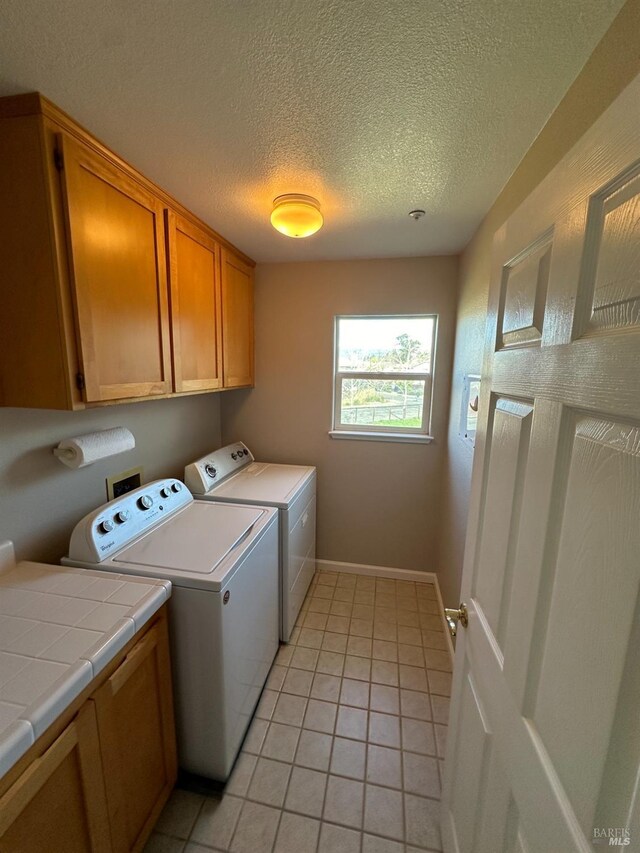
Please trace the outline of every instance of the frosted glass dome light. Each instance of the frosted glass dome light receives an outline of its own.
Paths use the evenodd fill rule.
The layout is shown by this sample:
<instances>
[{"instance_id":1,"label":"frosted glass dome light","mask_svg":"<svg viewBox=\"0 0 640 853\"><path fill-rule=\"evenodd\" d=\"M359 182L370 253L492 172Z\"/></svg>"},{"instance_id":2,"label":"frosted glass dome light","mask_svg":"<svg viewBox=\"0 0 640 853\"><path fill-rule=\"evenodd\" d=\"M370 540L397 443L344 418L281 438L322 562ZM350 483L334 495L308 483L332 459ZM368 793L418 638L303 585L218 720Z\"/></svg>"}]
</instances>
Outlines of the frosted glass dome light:
<instances>
[{"instance_id":1,"label":"frosted glass dome light","mask_svg":"<svg viewBox=\"0 0 640 853\"><path fill-rule=\"evenodd\" d=\"M289 237L302 238L310 236L318 231L322 226L324 221L320 208L319 202L313 197L300 194L286 194L275 197L273 210L271 216L271 223L276 230Z\"/></svg>"}]
</instances>

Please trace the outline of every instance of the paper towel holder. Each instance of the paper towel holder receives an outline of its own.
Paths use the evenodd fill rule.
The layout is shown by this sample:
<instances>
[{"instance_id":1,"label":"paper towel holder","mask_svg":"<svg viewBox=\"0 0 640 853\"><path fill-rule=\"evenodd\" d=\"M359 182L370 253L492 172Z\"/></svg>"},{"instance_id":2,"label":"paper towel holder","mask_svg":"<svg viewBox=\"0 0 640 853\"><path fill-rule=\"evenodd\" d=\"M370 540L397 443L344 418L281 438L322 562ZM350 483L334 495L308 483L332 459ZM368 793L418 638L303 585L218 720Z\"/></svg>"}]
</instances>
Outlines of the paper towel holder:
<instances>
[{"instance_id":1,"label":"paper towel holder","mask_svg":"<svg viewBox=\"0 0 640 853\"><path fill-rule=\"evenodd\" d=\"M130 430L124 427L115 427L62 440L52 451L54 456L60 460L62 464L73 469L87 466L95 462L135 448L135 439ZM103 442L103 447L99 448L97 453L90 445L96 441ZM87 450L87 441L89 445Z\"/></svg>"},{"instance_id":2,"label":"paper towel holder","mask_svg":"<svg viewBox=\"0 0 640 853\"><path fill-rule=\"evenodd\" d=\"M74 452L69 448L62 448L58 446L53 449L53 453L57 458L62 459L73 459L75 456Z\"/></svg>"}]
</instances>

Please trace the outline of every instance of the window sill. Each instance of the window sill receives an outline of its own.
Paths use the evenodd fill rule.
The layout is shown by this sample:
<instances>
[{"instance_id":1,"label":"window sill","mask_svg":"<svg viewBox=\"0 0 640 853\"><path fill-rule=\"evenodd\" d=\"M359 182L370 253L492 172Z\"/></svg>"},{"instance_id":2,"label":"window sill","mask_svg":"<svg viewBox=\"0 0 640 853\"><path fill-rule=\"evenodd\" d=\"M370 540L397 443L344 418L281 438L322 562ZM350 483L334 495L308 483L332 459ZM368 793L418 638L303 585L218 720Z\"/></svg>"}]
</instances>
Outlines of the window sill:
<instances>
[{"instance_id":1,"label":"window sill","mask_svg":"<svg viewBox=\"0 0 640 853\"><path fill-rule=\"evenodd\" d=\"M391 433L374 432L341 430L329 430L330 438L337 439L392 442L401 443L416 443L429 444L434 441L433 436L421 434Z\"/></svg>"}]
</instances>

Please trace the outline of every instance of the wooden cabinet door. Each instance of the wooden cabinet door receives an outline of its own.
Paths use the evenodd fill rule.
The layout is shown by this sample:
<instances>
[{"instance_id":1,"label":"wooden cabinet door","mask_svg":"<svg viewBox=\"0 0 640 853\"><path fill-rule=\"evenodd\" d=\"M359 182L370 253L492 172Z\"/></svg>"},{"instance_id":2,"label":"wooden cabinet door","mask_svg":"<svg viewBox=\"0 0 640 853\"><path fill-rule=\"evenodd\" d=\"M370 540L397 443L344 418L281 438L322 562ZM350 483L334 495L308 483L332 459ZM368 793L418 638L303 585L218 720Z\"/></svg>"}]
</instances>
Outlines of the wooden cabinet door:
<instances>
[{"instance_id":1,"label":"wooden cabinet door","mask_svg":"<svg viewBox=\"0 0 640 853\"><path fill-rule=\"evenodd\" d=\"M111 843L95 714L92 703L88 702L81 709L76 717L41 757L37 758L0 799L0 853L52 853L57 850L66 853L110 853Z\"/></svg>"},{"instance_id":2,"label":"wooden cabinet door","mask_svg":"<svg viewBox=\"0 0 640 853\"><path fill-rule=\"evenodd\" d=\"M222 249L222 276L223 366L224 388L252 386L254 379L254 327L253 304L253 269L228 250Z\"/></svg>"},{"instance_id":3,"label":"wooden cabinet door","mask_svg":"<svg viewBox=\"0 0 640 853\"><path fill-rule=\"evenodd\" d=\"M174 390L178 392L212 390L222 387L222 340L220 294L220 248L212 237L171 210L166 210L166 220L170 293L170 309L174 382Z\"/></svg>"},{"instance_id":4,"label":"wooden cabinet door","mask_svg":"<svg viewBox=\"0 0 640 853\"><path fill-rule=\"evenodd\" d=\"M63 135L59 139L62 156L62 181L69 249L69 267L76 311L79 356L83 368L85 401L92 402L165 394L171 392L169 335L162 202L126 173L92 150Z\"/></svg>"},{"instance_id":5,"label":"wooden cabinet door","mask_svg":"<svg viewBox=\"0 0 640 853\"><path fill-rule=\"evenodd\" d=\"M151 831L174 785L177 772L167 621L165 615L136 644L120 666L94 695L99 731L114 852L140 850Z\"/></svg>"}]
</instances>

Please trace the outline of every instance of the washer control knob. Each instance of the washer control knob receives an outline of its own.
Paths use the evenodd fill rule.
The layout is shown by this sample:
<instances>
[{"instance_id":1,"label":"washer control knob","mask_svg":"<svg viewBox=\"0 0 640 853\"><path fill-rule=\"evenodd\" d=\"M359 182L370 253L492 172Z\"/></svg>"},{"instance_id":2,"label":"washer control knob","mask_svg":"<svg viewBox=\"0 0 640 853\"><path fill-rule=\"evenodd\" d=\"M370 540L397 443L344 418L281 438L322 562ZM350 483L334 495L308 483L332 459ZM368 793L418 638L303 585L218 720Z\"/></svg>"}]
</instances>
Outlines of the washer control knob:
<instances>
[{"instance_id":1,"label":"washer control knob","mask_svg":"<svg viewBox=\"0 0 640 853\"><path fill-rule=\"evenodd\" d=\"M148 495L144 495L138 499L138 504L141 509L145 510L150 509L153 505L153 499Z\"/></svg>"},{"instance_id":2,"label":"washer control knob","mask_svg":"<svg viewBox=\"0 0 640 853\"><path fill-rule=\"evenodd\" d=\"M245 448L243 451L244 455L247 456L249 455L249 453L248 449Z\"/></svg>"},{"instance_id":3,"label":"washer control knob","mask_svg":"<svg viewBox=\"0 0 640 853\"><path fill-rule=\"evenodd\" d=\"M114 524L111 520L106 519L100 523L98 527L99 531L104 534L111 532L114 528Z\"/></svg>"},{"instance_id":4,"label":"washer control knob","mask_svg":"<svg viewBox=\"0 0 640 853\"><path fill-rule=\"evenodd\" d=\"M168 498L171 496L171 492L169 488L170 487L165 487L161 488L160 493L163 498Z\"/></svg>"},{"instance_id":5,"label":"washer control knob","mask_svg":"<svg viewBox=\"0 0 640 853\"><path fill-rule=\"evenodd\" d=\"M176 493L180 492L182 488L182 484L179 482L174 482L171 486L172 492Z\"/></svg>"},{"instance_id":6,"label":"washer control knob","mask_svg":"<svg viewBox=\"0 0 640 853\"><path fill-rule=\"evenodd\" d=\"M236 452L232 452L231 455L232 460L236 461L238 457L238 455Z\"/></svg>"},{"instance_id":7,"label":"washer control knob","mask_svg":"<svg viewBox=\"0 0 640 853\"><path fill-rule=\"evenodd\" d=\"M115 517L117 522L122 524L129 520L131 514L130 511L125 509L117 512Z\"/></svg>"},{"instance_id":8,"label":"washer control knob","mask_svg":"<svg viewBox=\"0 0 640 853\"><path fill-rule=\"evenodd\" d=\"M210 463L205 465L205 471L208 476L212 479L216 477L217 471L215 467L211 464Z\"/></svg>"}]
</instances>

